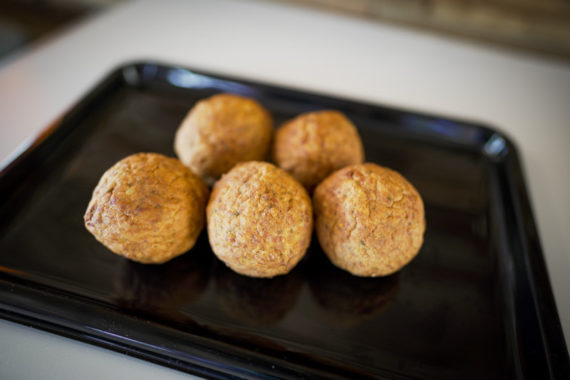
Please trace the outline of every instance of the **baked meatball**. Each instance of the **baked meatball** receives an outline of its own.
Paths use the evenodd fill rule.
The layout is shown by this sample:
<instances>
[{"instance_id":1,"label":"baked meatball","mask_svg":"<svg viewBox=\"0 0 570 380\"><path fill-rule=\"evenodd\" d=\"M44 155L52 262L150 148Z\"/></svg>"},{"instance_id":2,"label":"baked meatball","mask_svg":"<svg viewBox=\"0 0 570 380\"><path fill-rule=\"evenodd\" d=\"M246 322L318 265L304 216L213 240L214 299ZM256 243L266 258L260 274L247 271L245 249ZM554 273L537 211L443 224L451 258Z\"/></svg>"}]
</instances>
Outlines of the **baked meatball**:
<instances>
[{"instance_id":1,"label":"baked meatball","mask_svg":"<svg viewBox=\"0 0 570 380\"><path fill-rule=\"evenodd\" d=\"M314 187L332 172L349 165L362 163L364 159L364 151L360 137L355 127L340 111L319 111L302 114L283 125L277 129L272 149L272 159L280 167L292 175L306 187L309 192L313 191Z\"/></svg>"},{"instance_id":2,"label":"baked meatball","mask_svg":"<svg viewBox=\"0 0 570 380\"><path fill-rule=\"evenodd\" d=\"M303 186L284 171L271 164L263 162L250 162L237 165L217 182L212 192L207 208L207 225L210 244L216 256L237 273L253 277L271 277L287 273L297 264L304 255L310 242L313 223L311 201Z\"/></svg>"},{"instance_id":3,"label":"baked meatball","mask_svg":"<svg viewBox=\"0 0 570 380\"><path fill-rule=\"evenodd\" d=\"M191 109L179 128L175 137L174 148L181 161L210 184L232 168L238 162L257 160L264 160L268 154L273 130L273 124L270 114L258 103L252 99L230 94L219 94L199 102Z\"/></svg>"},{"instance_id":4,"label":"baked meatball","mask_svg":"<svg viewBox=\"0 0 570 380\"><path fill-rule=\"evenodd\" d=\"M194 244L204 225L204 209L209 191L203 181L176 159L153 153L139 153L122 159L104 173L96 187L84 217L86 228L104 245L116 254L141 263L163 263L189 250Z\"/></svg>"},{"instance_id":5,"label":"baked meatball","mask_svg":"<svg viewBox=\"0 0 570 380\"><path fill-rule=\"evenodd\" d=\"M384 276L398 271L415 257L422 245L425 226L423 201L415 188L401 175L395 171L370 163L348 166L337 171L325 179L315 190L313 201L317 236L321 246L333 264L357 276Z\"/></svg>"}]
</instances>

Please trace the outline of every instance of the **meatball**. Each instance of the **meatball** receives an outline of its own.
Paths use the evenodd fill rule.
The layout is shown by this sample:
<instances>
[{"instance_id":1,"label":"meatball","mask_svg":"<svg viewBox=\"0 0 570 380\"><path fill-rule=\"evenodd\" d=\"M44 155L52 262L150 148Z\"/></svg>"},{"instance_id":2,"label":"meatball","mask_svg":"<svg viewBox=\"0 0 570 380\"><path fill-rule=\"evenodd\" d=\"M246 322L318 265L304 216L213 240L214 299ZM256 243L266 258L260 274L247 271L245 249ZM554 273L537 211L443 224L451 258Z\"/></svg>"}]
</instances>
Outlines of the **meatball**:
<instances>
[{"instance_id":1,"label":"meatball","mask_svg":"<svg viewBox=\"0 0 570 380\"><path fill-rule=\"evenodd\" d=\"M306 187L309 192L313 191L314 187L332 172L349 165L362 163L364 159L364 151L360 137L355 127L340 111L320 111L302 114L278 128L275 137L272 150L272 159L280 167L292 175Z\"/></svg>"},{"instance_id":2,"label":"meatball","mask_svg":"<svg viewBox=\"0 0 570 380\"><path fill-rule=\"evenodd\" d=\"M348 166L337 171L325 179L315 190L313 200L317 237L322 248L333 264L357 276L384 276L398 271L416 256L422 244L425 225L423 201L415 188L401 175L395 171L370 163Z\"/></svg>"},{"instance_id":3,"label":"meatball","mask_svg":"<svg viewBox=\"0 0 570 380\"><path fill-rule=\"evenodd\" d=\"M264 160L269 152L273 129L273 123L270 115L256 100L229 94L219 94L198 102L189 112L177 131L175 138L174 147L176 153L182 162L194 172L203 177L206 182L211 184L223 174L230 170L236 163L245 161L258 160Z\"/></svg>"},{"instance_id":4,"label":"meatball","mask_svg":"<svg viewBox=\"0 0 570 380\"><path fill-rule=\"evenodd\" d=\"M309 245L313 226L311 200L302 185L284 171L271 164L263 162L249 162L237 165L217 182L213 190L207 208L207 227L210 244L216 256L237 273L253 277L271 277L287 273L300 261Z\"/></svg>"},{"instance_id":5,"label":"meatball","mask_svg":"<svg viewBox=\"0 0 570 380\"><path fill-rule=\"evenodd\" d=\"M163 263L189 250L195 243L204 225L204 213L208 190L203 181L176 159L153 153L139 153L122 159L103 174L93 193L84 217L86 227L95 237L99 241L113 252L132 260L143 263Z\"/></svg>"}]
</instances>

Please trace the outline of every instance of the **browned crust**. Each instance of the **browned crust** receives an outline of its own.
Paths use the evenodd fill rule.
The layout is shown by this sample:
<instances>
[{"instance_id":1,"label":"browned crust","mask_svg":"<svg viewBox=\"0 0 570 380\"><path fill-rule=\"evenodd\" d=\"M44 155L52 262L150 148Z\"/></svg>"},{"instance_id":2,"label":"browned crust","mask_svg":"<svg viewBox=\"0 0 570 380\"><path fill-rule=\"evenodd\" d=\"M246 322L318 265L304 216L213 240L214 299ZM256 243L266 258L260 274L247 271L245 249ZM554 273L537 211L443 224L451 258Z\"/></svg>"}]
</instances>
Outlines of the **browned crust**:
<instances>
[{"instance_id":1,"label":"browned crust","mask_svg":"<svg viewBox=\"0 0 570 380\"><path fill-rule=\"evenodd\" d=\"M359 276L384 276L398 271L416 256L422 244L425 228L424 205L419 193L405 178L395 171L369 163L346 167L332 174L316 188L313 199L317 237L323 249L332 262L337 266Z\"/></svg>"},{"instance_id":2,"label":"browned crust","mask_svg":"<svg viewBox=\"0 0 570 380\"><path fill-rule=\"evenodd\" d=\"M233 167L236 163L254 160L263 160L267 157L273 132L273 122L270 114L255 100L231 94L219 94L198 102L189 112L178 129L175 137L174 148L180 160L194 172L203 177L207 182L211 183Z\"/></svg>"},{"instance_id":3,"label":"browned crust","mask_svg":"<svg viewBox=\"0 0 570 380\"><path fill-rule=\"evenodd\" d=\"M364 152L361 140L356 128L345 115L337 111L317 111L303 114L283 124L276 132L272 150L272 158L277 165L292 175L298 180L311 192L318 183L335 170L350 165L364 162Z\"/></svg>"},{"instance_id":4,"label":"browned crust","mask_svg":"<svg viewBox=\"0 0 570 380\"><path fill-rule=\"evenodd\" d=\"M189 250L194 244L204 224L204 210L208 194L208 190L202 180L176 159L153 153L139 153L125 158L118 162L103 174L93 193L84 217L85 225L95 238L115 253L141 263L163 263Z\"/></svg>"},{"instance_id":5,"label":"browned crust","mask_svg":"<svg viewBox=\"0 0 570 380\"><path fill-rule=\"evenodd\" d=\"M271 164L263 162L249 162L237 165L217 182L212 192L207 208L207 225L210 244L217 257L238 273L254 277L271 277L289 272L304 255L309 245L313 226L311 200L302 185L284 171Z\"/></svg>"}]
</instances>

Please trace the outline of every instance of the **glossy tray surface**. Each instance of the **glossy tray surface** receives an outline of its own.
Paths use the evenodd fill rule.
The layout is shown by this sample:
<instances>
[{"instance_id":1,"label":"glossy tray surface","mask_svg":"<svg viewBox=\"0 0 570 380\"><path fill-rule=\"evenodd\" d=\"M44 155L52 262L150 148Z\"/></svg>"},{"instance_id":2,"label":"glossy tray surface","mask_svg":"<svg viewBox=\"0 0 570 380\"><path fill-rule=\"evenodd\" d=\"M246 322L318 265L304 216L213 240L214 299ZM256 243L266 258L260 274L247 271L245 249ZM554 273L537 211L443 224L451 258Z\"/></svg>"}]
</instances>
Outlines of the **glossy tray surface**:
<instances>
[{"instance_id":1,"label":"glossy tray surface","mask_svg":"<svg viewBox=\"0 0 570 380\"><path fill-rule=\"evenodd\" d=\"M563 378L569 375L568 358L515 148L504 136L494 130L474 124L226 78L161 64L142 63L125 65L108 76L46 136L1 173L0 184L0 312L3 317L110 348L204 377L370 377L396 379L446 379ZM183 117L196 101L219 92L232 92L256 98L273 113L277 125L302 112L330 108L342 111L356 124L364 141L367 160L398 170L411 181L424 197L427 225L424 244L417 258L399 273L386 278L366 279L353 277L331 266L314 238L308 254L292 273L270 280L252 279L234 274L213 256L204 231L197 245L185 255L163 266L148 266L132 263L109 252L84 229L82 218L93 189L102 173L119 159L136 152L151 151L173 156L173 136Z\"/></svg>"}]
</instances>

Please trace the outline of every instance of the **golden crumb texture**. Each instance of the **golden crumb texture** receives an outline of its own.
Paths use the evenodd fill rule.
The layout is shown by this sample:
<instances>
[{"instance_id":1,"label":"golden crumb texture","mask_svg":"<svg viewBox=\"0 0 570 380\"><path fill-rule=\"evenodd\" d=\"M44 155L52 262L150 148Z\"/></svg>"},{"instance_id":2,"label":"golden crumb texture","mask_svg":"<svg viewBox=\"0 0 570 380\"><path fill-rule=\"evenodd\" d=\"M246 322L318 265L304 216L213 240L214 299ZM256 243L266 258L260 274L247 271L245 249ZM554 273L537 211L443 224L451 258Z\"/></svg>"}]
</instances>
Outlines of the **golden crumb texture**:
<instances>
[{"instance_id":1,"label":"golden crumb texture","mask_svg":"<svg viewBox=\"0 0 570 380\"><path fill-rule=\"evenodd\" d=\"M194 172L201 176L208 184L212 183L239 162L265 159L269 152L273 131L273 122L270 113L255 100L248 98L230 94L218 94L198 102L189 112L178 129L175 136L174 147L176 153L182 162Z\"/></svg>"},{"instance_id":2,"label":"golden crumb texture","mask_svg":"<svg viewBox=\"0 0 570 380\"><path fill-rule=\"evenodd\" d=\"M253 161L236 165L233 169L222 177L214 186L207 208L207 227L210 244L216 256L235 272L252 277L271 277L288 273L303 257L310 243L313 224L311 200L302 185L284 171L269 163Z\"/></svg>"},{"instance_id":3,"label":"golden crumb texture","mask_svg":"<svg viewBox=\"0 0 570 380\"><path fill-rule=\"evenodd\" d=\"M356 128L344 114L338 111L327 110L302 114L279 127L276 132L272 148L272 159L278 166L288 172L305 186L311 193L317 184L334 171L349 165L362 163L364 159L364 151L361 139Z\"/></svg>"},{"instance_id":4,"label":"golden crumb texture","mask_svg":"<svg viewBox=\"0 0 570 380\"><path fill-rule=\"evenodd\" d=\"M204 225L205 206L209 191L202 180L176 159L153 153L139 153L127 157L118 162L104 173L94 191L84 217L85 226L94 237L113 252L132 260L143 263L163 263L186 252L193 247Z\"/></svg>"},{"instance_id":5,"label":"golden crumb texture","mask_svg":"<svg viewBox=\"0 0 570 380\"><path fill-rule=\"evenodd\" d=\"M422 246L425 227L424 205L421 196L411 183L396 171L370 163L347 166L327 177L314 191L313 201L317 237L322 248L333 264L357 276L371 277L388 275L399 270L411 261L417 254Z\"/></svg>"}]
</instances>

